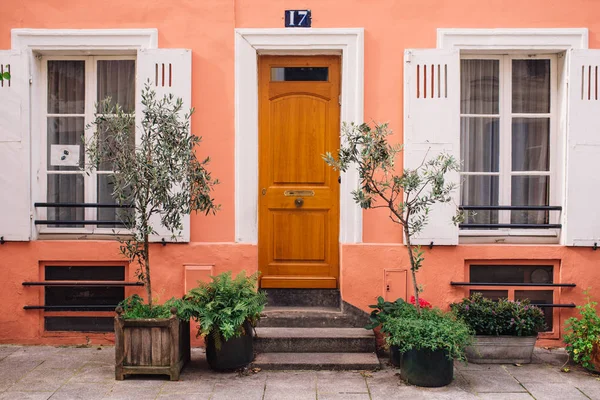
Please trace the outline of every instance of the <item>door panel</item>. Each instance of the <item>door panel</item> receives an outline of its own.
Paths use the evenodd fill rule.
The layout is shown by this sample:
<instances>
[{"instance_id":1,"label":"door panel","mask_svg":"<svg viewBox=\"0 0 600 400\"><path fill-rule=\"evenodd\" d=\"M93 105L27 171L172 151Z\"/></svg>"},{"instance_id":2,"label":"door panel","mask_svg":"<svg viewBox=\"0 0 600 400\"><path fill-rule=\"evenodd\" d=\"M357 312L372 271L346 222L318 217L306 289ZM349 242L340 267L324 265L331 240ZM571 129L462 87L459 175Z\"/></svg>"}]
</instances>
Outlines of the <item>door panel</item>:
<instances>
[{"instance_id":1,"label":"door panel","mask_svg":"<svg viewBox=\"0 0 600 400\"><path fill-rule=\"evenodd\" d=\"M336 56L260 56L259 61L259 266L261 273L261 286L267 288L336 288L338 284L339 248L339 172L327 167L321 157L326 151L335 152L339 149L340 113L339 103L340 85L340 58Z\"/></svg>"}]
</instances>

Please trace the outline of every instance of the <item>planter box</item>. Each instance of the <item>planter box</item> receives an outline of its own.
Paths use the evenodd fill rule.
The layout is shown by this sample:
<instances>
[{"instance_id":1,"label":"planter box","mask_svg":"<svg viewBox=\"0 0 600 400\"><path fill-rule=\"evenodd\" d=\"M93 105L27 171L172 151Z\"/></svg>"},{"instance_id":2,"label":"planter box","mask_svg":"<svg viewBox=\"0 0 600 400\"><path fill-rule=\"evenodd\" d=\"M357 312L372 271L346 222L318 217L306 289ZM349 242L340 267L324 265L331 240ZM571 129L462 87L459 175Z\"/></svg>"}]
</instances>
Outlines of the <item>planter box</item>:
<instances>
[{"instance_id":1,"label":"planter box","mask_svg":"<svg viewBox=\"0 0 600 400\"><path fill-rule=\"evenodd\" d=\"M174 314L168 319L123 319L118 314L115 318L115 378L122 381L125 375L136 374L169 375L170 380L179 380L180 372L183 367L190 359L191 354L190 341L190 329L189 322L180 321Z\"/></svg>"},{"instance_id":2,"label":"planter box","mask_svg":"<svg viewBox=\"0 0 600 400\"><path fill-rule=\"evenodd\" d=\"M466 348L466 354L469 362L480 364L493 363L517 363L521 364L530 363L535 345L537 337L533 336L520 337L516 336L492 336L476 335L473 345Z\"/></svg>"},{"instance_id":3,"label":"planter box","mask_svg":"<svg viewBox=\"0 0 600 400\"><path fill-rule=\"evenodd\" d=\"M209 335L205 337L206 351L207 362L211 368L216 371L229 371L244 367L253 361L254 357L253 344L253 332L251 323L247 321L244 324L245 334L239 337L230 339L226 341L221 336L220 343L220 347L218 350L213 335Z\"/></svg>"}]
</instances>

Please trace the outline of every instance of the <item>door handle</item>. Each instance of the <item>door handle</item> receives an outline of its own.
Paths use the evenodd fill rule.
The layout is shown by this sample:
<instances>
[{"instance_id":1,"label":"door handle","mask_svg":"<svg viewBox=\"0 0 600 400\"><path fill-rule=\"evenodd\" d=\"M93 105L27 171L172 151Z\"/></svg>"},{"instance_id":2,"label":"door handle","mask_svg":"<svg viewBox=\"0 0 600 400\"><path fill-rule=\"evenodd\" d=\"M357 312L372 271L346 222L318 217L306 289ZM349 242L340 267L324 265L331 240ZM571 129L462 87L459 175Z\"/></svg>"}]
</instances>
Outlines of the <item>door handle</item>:
<instances>
[{"instance_id":1,"label":"door handle","mask_svg":"<svg viewBox=\"0 0 600 400\"><path fill-rule=\"evenodd\" d=\"M294 202L296 207L298 208L303 206L304 202L303 198L296 198Z\"/></svg>"}]
</instances>

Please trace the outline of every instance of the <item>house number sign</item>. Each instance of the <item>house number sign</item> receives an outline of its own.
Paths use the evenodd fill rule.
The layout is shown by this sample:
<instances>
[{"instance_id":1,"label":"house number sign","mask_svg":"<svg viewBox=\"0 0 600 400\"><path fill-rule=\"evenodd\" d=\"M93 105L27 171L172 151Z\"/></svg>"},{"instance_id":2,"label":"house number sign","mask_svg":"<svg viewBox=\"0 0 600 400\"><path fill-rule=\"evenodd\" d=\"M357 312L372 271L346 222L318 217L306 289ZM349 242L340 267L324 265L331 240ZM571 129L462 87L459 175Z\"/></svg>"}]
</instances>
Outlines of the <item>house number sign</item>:
<instances>
[{"instance_id":1,"label":"house number sign","mask_svg":"<svg viewBox=\"0 0 600 400\"><path fill-rule=\"evenodd\" d=\"M311 10L285 10L285 27L311 27Z\"/></svg>"}]
</instances>

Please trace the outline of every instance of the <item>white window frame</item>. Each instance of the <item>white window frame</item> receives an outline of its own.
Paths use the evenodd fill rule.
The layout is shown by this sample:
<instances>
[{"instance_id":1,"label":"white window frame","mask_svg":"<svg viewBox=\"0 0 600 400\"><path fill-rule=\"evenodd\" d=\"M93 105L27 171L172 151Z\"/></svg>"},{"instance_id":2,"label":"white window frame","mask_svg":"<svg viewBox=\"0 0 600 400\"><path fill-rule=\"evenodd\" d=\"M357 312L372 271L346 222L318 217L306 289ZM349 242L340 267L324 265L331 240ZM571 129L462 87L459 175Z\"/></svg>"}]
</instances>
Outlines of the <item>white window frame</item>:
<instances>
[{"instance_id":1,"label":"white window frame","mask_svg":"<svg viewBox=\"0 0 600 400\"><path fill-rule=\"evenodd\" d=\"M512 28L504 29L438 28L437 33L437 49L458 49L462 55L507 54L513 53L522 54L557 54L557 106L555 126L556 144L555 148L556 160L552 165L556 167L558 197L558 204L565 208L564 163L560 161L565 159L567 120L567 89L569 57L569 49L588 49L588 28ZM563 231L549 230L538 231L513 229L506 235L488 231L460 231L459 243L558 243ZM560 213L560 222L564 225L564 213Z\"/></svg>"},{"instance_id":2,"label":"white window frame","mask_svg":"<svg viewBox=\"0 0 600 400\"><path fill-rule=\"evenodd\" d=\"M154 28L146 29L11 29L11 45L12 49L28 55L29 60L28 73L30 77L31 87L31 129L29 133L31 140L31 160L38 160L47 149L40 147L41 132L46 132L44 127L40 126L42 109L40 107L43 89L42 84L41 57L47 55L135 55L139 49L158 49L158 30ZM39 173L38 166L32 163L31 174L31 209L32 221L36 219L37 210L33 207L33 203L40 201L47 196L39 189ZM61 239L82 237L81 233L69 235L61 231L60 235L44 234L45 239L57 238ZM38 229L32 222L31 227L31 240L39 239ZM111 238L111 235L93 235L97 238Z\"/></svg>"},{"instance_id":3,"label":"white window frame","mask_svg":"<svg viewBox=\"0 0 600 400\"><path fill-rule=\"evenodd\" d=\"M84 128L94 120L94 107L97 102L97 61L104 60L133 60L137 62L135 56L91 56L41 56L41 63L42 93L40 100L41 119L40 126L42 130L40 136L40 147L44 150L40 153L38 170L40 195L44 197L42 202L50 202L47 198L47 185L48 169L47 150L48 142L47 127L48 71L47 67L48 61L61 60L76 60L85 62L85 95ZM40 234L90 234L111 235L119 228L111 228L93 225L86 225L82 227L50 227L42 225L38 228ZM84 203L97 203L97 175L109 174L112 172L94 170L93 172L77 174L84 176ZM84 220L97 220L97 208L84 208ZM37 209L37 219L47 220L47 207ZM84 135L87 142L92 138L93 133L92 129L84 129ZM50 174L65 174L61 171L50 171ZM86 165L90 164L89 159L86 154L84 158ZM67 171L68 175L78 175L71 171ZM136 84L134 75L133 85ZM61 113L56 116L63 116Z\"/></svg>"},{"instance_id":4,"label":"white window frame","mask_svg":"<svg viewBox=\"0 0 600 400\"><path fill-rule=\"evenodd\" d=\"M513 52L508 54L501 54L493 55L487 54L469 53L461 55L461 59L490 59L499 61L500 88L499 93L499 114L461 114L461 117L486 117L499 118L499 150L500 154L499 169L498 173L482 172L461 172L461 176L499 176L499 205L511 205L512 199L511 177L520 175L527 176L549 176L550 193L549 198L549 206L560 204L560 187L557 131L558 109L557 103L558 97L557 80L558 82L557 55L552 53L546 54L531 54L520 52ZM550 112L546 114L513 114L512 109L512 62L516 59L550 59ZM550 150L548 171L532 171L526 172L512 171L512 119L521 115L530 118L550 118L550 135L549 142ZM459 235L467 237L528 236L544 236L557 238L560 232L556 229L508 229L486 230L469 229L459 231ZM510 223L511 211L498 211L498 222L503 224ZM559 224L559 213L555 211L549 211L550 224Z\"/></svg>"}]
</instances>

